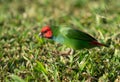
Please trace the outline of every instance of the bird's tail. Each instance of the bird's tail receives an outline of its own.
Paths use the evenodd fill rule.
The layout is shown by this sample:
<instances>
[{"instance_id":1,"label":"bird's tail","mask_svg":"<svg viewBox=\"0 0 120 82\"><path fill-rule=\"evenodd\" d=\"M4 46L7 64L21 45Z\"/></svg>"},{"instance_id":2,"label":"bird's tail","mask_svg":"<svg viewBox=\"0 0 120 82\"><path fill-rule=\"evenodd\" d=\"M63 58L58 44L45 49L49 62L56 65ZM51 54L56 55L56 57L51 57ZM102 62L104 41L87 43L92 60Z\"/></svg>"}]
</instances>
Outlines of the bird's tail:
<instances>
[{"instance_id":1,"label":"bird's tail","mask_svg":"<svg viewBox=\"0 0 120 82\"><path fill-rule=\"evenodd\" d=\"M100 43L97 41L92 41L91 44L98 46L103 46L108 47L108 45L101 43Z\"/></svg>"}]
</instances>

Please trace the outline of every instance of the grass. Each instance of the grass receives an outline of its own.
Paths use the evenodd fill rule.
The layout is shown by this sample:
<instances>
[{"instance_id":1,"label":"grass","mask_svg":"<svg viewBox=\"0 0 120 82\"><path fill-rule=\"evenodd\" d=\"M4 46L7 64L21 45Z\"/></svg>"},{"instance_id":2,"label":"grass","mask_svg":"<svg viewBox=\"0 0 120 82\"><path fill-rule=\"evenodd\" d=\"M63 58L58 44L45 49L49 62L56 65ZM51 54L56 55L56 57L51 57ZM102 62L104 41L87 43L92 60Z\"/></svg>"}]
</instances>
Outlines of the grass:
<instances>
[{"instance_id":1,"label":"grass","mask_svg":"<svg viewBox=\"0 0 120 82\"><path fill-rule=\"evenodd\" d=\"M0 75L0 82L119 82L120 80L120 23L120 8L119 0L114 1L110 0L90 0L92 1L86 0L55 0L57 1L49 0L40 0L36 1L24 0L0 0ZM108 48L104 47L89 49L90 50L85 49L78 51L73 55L65 56L60 56L58 52L63 49L64 45L60 46L54 42L49 40L38 38L38 34L42 26L47 25L45 24L50 24L50 21L54 21L54 24L61 26L70 26L70 27L74 26L92 35L100 41L110 45Z\"/></svg>"}]
</instances>

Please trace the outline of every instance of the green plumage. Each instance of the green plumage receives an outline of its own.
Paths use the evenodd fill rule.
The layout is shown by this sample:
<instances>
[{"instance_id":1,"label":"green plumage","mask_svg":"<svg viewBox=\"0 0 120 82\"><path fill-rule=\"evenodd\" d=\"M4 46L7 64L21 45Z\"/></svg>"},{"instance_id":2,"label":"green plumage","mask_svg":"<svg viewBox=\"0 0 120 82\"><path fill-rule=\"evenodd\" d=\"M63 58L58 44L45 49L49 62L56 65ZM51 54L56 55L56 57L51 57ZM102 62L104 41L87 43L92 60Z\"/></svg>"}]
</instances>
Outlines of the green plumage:
<instances>
[{"instance_id":1,"label":"green plumage","mask_svg":"<svg viewBox=\"0 0 120 82\"><path fill-rule=\"evenodd\" d=\"M54 26L51 27L53 34L53 39L52 37L53 40L62 44L64 44L74 49L78 49L77 50L85 48L92 48L96 46L96 45L91 44L92 41L98 41L96 39L86 33L83 32L74 28L64 27L52 27Z\"/></svg>"}]
</instances>

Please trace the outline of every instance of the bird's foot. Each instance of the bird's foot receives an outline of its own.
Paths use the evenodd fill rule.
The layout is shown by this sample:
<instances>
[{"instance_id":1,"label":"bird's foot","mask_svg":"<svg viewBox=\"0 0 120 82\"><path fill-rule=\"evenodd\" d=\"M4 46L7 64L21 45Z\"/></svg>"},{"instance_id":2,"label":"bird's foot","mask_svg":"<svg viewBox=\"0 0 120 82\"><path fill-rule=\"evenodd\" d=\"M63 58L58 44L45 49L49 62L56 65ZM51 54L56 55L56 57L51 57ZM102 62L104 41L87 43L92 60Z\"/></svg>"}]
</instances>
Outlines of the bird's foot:
<instances>
[{"instance_id":1,"label":"bird's foot","mask_svg":"<svg viewBox=\"0 0 120 82\"><path fill-rule=\"evenodd\" d=\"M64 51L60 52L61 55L65 56L74 54L74 50L70 48L68 48Z\"/></svg>"}]
</instances>

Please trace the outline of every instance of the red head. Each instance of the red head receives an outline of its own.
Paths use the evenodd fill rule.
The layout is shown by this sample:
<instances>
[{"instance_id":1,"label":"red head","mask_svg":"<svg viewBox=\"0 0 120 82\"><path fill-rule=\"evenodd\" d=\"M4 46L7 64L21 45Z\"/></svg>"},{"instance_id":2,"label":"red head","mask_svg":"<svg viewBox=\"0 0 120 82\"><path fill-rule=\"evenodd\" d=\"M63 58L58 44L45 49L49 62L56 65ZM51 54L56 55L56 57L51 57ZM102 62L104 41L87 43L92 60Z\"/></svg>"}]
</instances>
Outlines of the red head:
<instances>
[{"instance_id":1,"label":"red head","mask_svg":"<svg viewBox=\"0 0 120 82\"><path fill-rule=\"evenodd\" d=\"M47 38L52 38L52 31L50 27L51 26L44 26L41 30L39 34L39 36L41 36Z\"/></svg>"}]
</instances>

